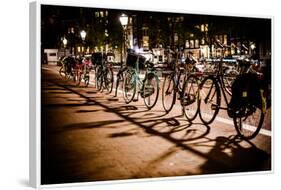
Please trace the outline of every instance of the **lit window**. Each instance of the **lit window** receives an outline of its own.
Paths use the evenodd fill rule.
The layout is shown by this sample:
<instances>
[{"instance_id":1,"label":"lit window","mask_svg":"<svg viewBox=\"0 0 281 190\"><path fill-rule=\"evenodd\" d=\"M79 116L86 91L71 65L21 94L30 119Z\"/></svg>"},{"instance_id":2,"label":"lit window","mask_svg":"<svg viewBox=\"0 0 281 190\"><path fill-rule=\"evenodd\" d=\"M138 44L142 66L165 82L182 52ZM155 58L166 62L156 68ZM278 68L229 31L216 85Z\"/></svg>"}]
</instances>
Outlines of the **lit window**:
<instances>
[{"instance_id":1,"label":"lit window","mask_svg":"<svg viewBox=\"0 0 281 190\"><path fill-rule=\"evenodd\" d=\"M95 12L95 17L99 17L99 12Z\"/></svg>"},{"instance_id":2,"label":"lit window","mask_svg":"<svg viewBox=\"0 0 281 190\"><path fill-rule=\"evenodd\" d=\"M103 11L100 11L100 17L103 17L104 16Z\"/></svg>"},{"instance_id":3,"label":"lit window","mask_svg":"<svg viewBox=\"0 0 281 190\"><path fill-rule=\"evenodd\" d=\"M194 40L190 40L190 48L194 48Z\"/></svg>"},{"instance_id":4,"label":"lit window","mask_svg":"<svg viewBox=\"0 0 281 190\"><path fill-rule=\"evenodd\" d=\"M177 42L178 42L178 34L176 33L174 33L174 41Z\"/></svg>"},{"instance_id":5,"label":"lit window","mask_svg":"<svg viewBox=\"0 0 281 190\"><path fill-rule=\"evenodd\" d=\"M199 40L197 38L195 41L195 48L199 48Z\"/></svg>"},{"instance_id":6,"label":"lit window","mask_svg":"<svg viewBox=\"0 0 281 190\"><path fill-rule=\"evenodd\" d=\"M223 42L223 35L220 35L219 38L220 42L224 43Z\"/></svg>"},{"instance_id":7,"label":"lit window","mask_svg":"<svg viewBox=\"0 0 281 190\"><path fill-rule=\"evenodd\" d=\"M224 41L223 41L226 46L227 43L227 35L224 35Z\"/></svg>"},{"instance_id":8,"label":"lit window","mask_svg":"<svg viewBox=\"0 0 281 190\"><path fill-rule=\"evenodd\" d=\"M187 40L186 39L185 47L188 48L190 47L189 41Z\"/></svg>"},{"instance_id":9,"label":"lit window","mask_svg":"<svg viewBox=\"0 0 281 190\"><path fill-rule=\"evenodd\" d=\"M201 44L204 45L205 43L205 39L203 37L201 40Z\"/></svg>"},{"instance_id":10,"label":"lit window","mask_svg":"<svg viewBox=\"0 0 281 190\"><path fill-rule=\"evenodd\" d=\"M108 11L105 11L105 15L107 18L108 14Z\"/></svg>"},{"instance_id":11,"label":"lit window","mask_svg":"<svg viewBox=\"0 0 281 190\"><path fill-rule=\"evenodd\" d=\"M205 30L204 24L202 24L201 27L201 32L204 32Z\"/></svg>"}]
</instances>

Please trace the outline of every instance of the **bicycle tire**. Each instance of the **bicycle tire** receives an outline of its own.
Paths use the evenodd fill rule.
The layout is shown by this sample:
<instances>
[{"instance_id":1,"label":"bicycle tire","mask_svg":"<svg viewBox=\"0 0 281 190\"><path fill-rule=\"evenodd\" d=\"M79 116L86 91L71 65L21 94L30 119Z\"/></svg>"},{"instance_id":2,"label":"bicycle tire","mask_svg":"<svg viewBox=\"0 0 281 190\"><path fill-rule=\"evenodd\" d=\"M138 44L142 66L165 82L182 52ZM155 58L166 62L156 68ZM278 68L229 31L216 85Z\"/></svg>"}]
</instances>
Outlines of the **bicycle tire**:
<instances>
[{"instance_id":1,"label":"bicycle tire","mask_svg":"<svg viewBox=\"0 0 281 190\"><path fill-rule=\"evenodd\" d=\"M218 85L213 77L206 77L202 82L199 87L200 100L199 109L199 115L202 122L206 125L207 125L211 124L214 120L219 111L219 109L221 102L221 98L220 89Z\"/></svg>"},{"instance_id":2,"label":"bicycle tire","mask_svg":"<svg viewBox=\"0 0 281 190\"><path fill-rule=\"evenodd\" d=\"M162 105L167 114L168 113L172 110L172 109L175 103L176 99L176 91L174 90L175 86L174 79L173 81L174 74L170 74L165 76L162 88ZM169 102L172 104L167 104L167 102ZM165 87L168 87L166 90ZM171 101L168 100L170 99Z\"/></svg>"},{"instance_id":3,"label":"bicycle tire","mask_svg":"<svg viewBox=\"0 0 281 190\"><path fill-rule=\"evenodd\" d=\"M128 73L127 71L124 78L123 89L123 97L126 104L128 104L133 100L136 93L137 84L136 77L135 77L133 72L128 71ZM132 90L131 94L127 93L130 92L127 90Z\"/></svg>"},{"instance_id":4,"label":"bicycle tire","mask_svg":"<svg viewBox=\"0 0 281 190\"><path fill-rule=\"evenodd\" d=\"M84 81L84 86L87 87L89 86L90 76L89 75L87 76L84 75L83 79Z\"/></svg>"},{"instance_id":5,"label":"bicycle tire","mask_svg":"<svg viewBox=\"0 0 281 190\"><path fill-rule=\"evenodd\" d=\"M95 75L96 81L96 88L99 92L100 91L102 90L103 80L103 76L102 78L103 75L101 66L98 66L96 70L96 77Z\"/></svg>"},{"instance_id":6,"label":"bicycle tire","mask_svg":"<svg viewBox=\"0 0 281 190\"><path fill-rule=\"evenodd\" d=\"M124 72L121 72L120 69L117 75L116 82L115 91L115 95L113 96L117 96L118 92L118 88L120 84L118 83L122 82L121 85L122 88L123 84L124 79L123 81L124 76Z\"/></svg>"},{"instance_id":7,"label":"bicycle tire","mask_svg":"<svg viewBox=\"0 0 281 190\"><path fill-rule=\"evenodd\" d=\"M152 76L150 76L144 80L143 85L143 96L144 102L146 106L149 110L153 108L156 104L158 99L159 93L159 80L157 76L158 75L152 74L154 75L148 74ZM152 97L152 103L151 100L152 95L156 95L157 96L153 99ZM155 81L154 85L153 82L153 81ZM152 93L151 95L151 91L153 91ZM148 94L148 96L145 95ZM156 86L155 84L156 82ZM152 89L154 90L151 90Z\"/></svg>"},{"instance_id":8,"label":"bicycle tire","mask_svg":"<svg viewBox=\"0 0 281 190\"><path fill-rule=\"evenodd\" d=\"M198 78L195 76L191 75L185 80L184 84L182 96L181 100L181 104L183 108L184 114L188 121L191 122L195 119L198 113L199 109L200 102L199 95L199 85Z\"/></svg>"},{"instance_id":9,"label":"bicycle tire","mask_svg":"<svg viewBox=\"0 0 281 190\"><path fill-rule=\"evenodd\" d=\"M80 86L81 81L82 79L82 75L80 69L78 69L75 73L76 80L75 83L76 86Z\"/></svg>"},{"instance_id":10,"label":"bicycle tire","mask_svg":"<svg viewBox=\"0 0 281 190\"><path fill-rule=\"evenodd\" d=\"M110 93L112 92L114 79L113 76L113 72L111 68L107 68L106 73L104 76L104 82L105 88L109 94Z\"/></svg>"},{"instance_id":11,"label":"bicycle tire","mask_svg":"<svg viewBox=\"0 0 281 190\"><path fill-rule=\"evenodd\" d=\"M258 134L260 130L261 130L265 115L266 109L266 99L267 98L263 97L263 92L261 92L261 96L259 98L259 105L261 106L249 105L249 108L256 110L249 115L244 117L240 117L235 114L234 113L233 119L234 125L238 135L242 138L248 140L255 138Z\"/></svg>"},{"instance_id":12,"label":"bicycle tire","mask_svg":"<svg viewBox=\"0 0 281 190\"><path fill-rule=\"evenodd\" d=\"M64 69L64 66L61 66L59 70L59 75L63 78L65 78L66 77Z\"/></svg>"}]
</instances>

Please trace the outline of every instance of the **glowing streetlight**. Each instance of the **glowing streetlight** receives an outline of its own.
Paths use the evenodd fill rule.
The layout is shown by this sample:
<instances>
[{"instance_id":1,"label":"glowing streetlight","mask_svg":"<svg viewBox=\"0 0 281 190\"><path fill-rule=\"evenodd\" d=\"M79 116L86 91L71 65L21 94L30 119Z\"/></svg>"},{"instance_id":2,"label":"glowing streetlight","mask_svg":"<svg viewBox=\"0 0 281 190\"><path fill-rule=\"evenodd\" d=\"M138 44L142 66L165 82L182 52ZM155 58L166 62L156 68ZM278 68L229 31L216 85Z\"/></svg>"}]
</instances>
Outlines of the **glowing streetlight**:
<instances>
[{"instance_id":1,"label":"glowing streetlight","mask_svg":"<svg viewBox=\"0 0 281 190\"><path fill-rule=\"evenodd\" d=\"M80 33L80 35L83 41L84 41L86 36L86 33L83 29Z\"/></svg>"},{"instance_id":2,"label":"glowing streetlight","mask_svg":"<svg viewBox=\"0 0 281 190\"><path fill-rule=\"evenodd\" d=\"M86 36L86 33L83 29L80 33L81 38L82 38L83 43L84 45L84 41ZM84 54L84 46L82 44L82 50Z\"/></svg>"},{"instance_id":3,"label":"glowing streetlight","mask_svg":"<svg viewBox=\"0 0 281 190\"><path fill-rule=\"evenodd\" d=\"M254 43L253 42L250 46L250 47L253 51L256 47Z\"/></svg>"},{"instance_id":4,"label":"glowing streetlight","mask_svg":"<svg viewBox=\"0 0 281 190\"><path fill-rule=\"evenodd\" d=\"M63 42L62 40L64 47L64 57L66 54L66 50L67 40L64 36Z\"/></svg>"},{"instance_id":5,"label":"glowing streetlight","mask_svg":"<svg viewBox=\"0 0 281 190\"><path fill-rule=\"evenodd\" d=\"M256 45L254 42L251 42L250 45L250 53L251 55L255 55L256 51L255 53Z\"/></svg>"},{"instance_id":6,"label":"glowing streetlight","mask_svg":"<svg viewBox=\"0 0 281 190\"><path fill-rule=\"evenodd\" d=\"M64 37L63 42L64 47L66 47L67 43L68 42L66 38L65 39Z\"/></svg>"},{"instance_id":7,"label":"glowing streetlight","mask_svg":"<svg viewBox=\"0 0 281 190\"><path fill-rule=\"evenodd\" d=\"M128 24L128 16L124 14L122 14L119 19L121 23L121 24L123 27L123 38L124 42L123 46L124 46L123 50L121 50L121 64L122 66L123 59L123 55L122 51L124 51L124 55L125 55L126 49L125 45L126 41L126 28Z\"/></svg>"},{"instance_id":8,"label":"glowing streetlight","mask_svg":"<svg viewBox=\"0 0 281 190\"><path fill-rule=\"evenodd\" d=\"M128 16L124 14L122 14L119 19L121 23L122 26L125 27L127 26L128 22Z\"/></svg>"}]
</instances>

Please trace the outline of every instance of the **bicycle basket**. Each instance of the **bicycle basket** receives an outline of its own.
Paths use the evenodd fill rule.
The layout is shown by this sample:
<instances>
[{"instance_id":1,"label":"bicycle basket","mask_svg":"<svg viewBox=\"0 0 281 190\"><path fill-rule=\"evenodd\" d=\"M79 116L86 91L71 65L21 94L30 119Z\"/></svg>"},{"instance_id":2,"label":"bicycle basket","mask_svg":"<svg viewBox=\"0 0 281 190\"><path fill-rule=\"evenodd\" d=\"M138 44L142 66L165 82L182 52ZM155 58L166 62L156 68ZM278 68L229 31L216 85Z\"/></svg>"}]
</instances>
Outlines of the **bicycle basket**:
<instances>
[{"instance_id":1,"label":"bicycle basket","mask_svg":"<svg viewBox=\"0 0 281 190\"><path fill-rule=\"evenodd\" d=\"M128 53L126 63L128 67L132 67L136 69L140 69L141 70L145 68L145 66L146 58L144 56L133 53ZM138 60L138 64L137 66L137 62Z\"/></svg>"},{"instance_id":2,"label":"bicycle basket","mask_svg":"<svg viewBox=\"0 0 281 190\"><path fill-rule=\"evenodd\" d=\"M137 64L137 55L133 53L129 53L128 52L127 57L126 63L128 67L131 67L136 68Z\"/></svg>"},{"instance_id":3,"label":"bicycle basket","mask_svg":"<svg viewBox=\"0 0 281 190\"><path fill-rule=\"evenodd\" d=\"M147 58L141 55L139 55L139 69L142 70L145 68L146 59Z\"/></svg>"}]
</instances>

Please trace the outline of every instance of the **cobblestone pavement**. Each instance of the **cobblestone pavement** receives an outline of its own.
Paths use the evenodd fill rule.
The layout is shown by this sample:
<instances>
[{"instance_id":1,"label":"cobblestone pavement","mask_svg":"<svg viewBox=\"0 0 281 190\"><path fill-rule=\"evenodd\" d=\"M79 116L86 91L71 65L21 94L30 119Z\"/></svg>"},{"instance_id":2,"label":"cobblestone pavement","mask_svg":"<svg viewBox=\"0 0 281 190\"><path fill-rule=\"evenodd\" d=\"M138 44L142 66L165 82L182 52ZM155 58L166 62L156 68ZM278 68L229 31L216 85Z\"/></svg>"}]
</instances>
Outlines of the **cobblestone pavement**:
<instances>
[{"instance_id":1,"label":"cobblestone pavement","mask_svg":"<svg viewBox=\"0 0 281 190\"><path fill-rule=\"evenodd\" d=\"M176 105L170 114L165 114L162 107L160 98L156 106L150 112L146 109L142 100L125 105L121 94L115 99L112 94L97 92L92 85L87 88L75 87L72 82L61 80L55 66L43 66L42 73L42 84L41 140L42 184L81 182L88 182L108 180L135 179L157 177L182 176L239 172L262 171L271 170L271 135L259 135L251 141L245 141L238 138L233 124L216 120L209 126L202 125L198 116L192 125L182 116L180 106ZM271 114L270 109L267 114L264 128L271 131ZM220 113L219 117L224 117L225 113Z\"/></svg>"}]
</instances>

